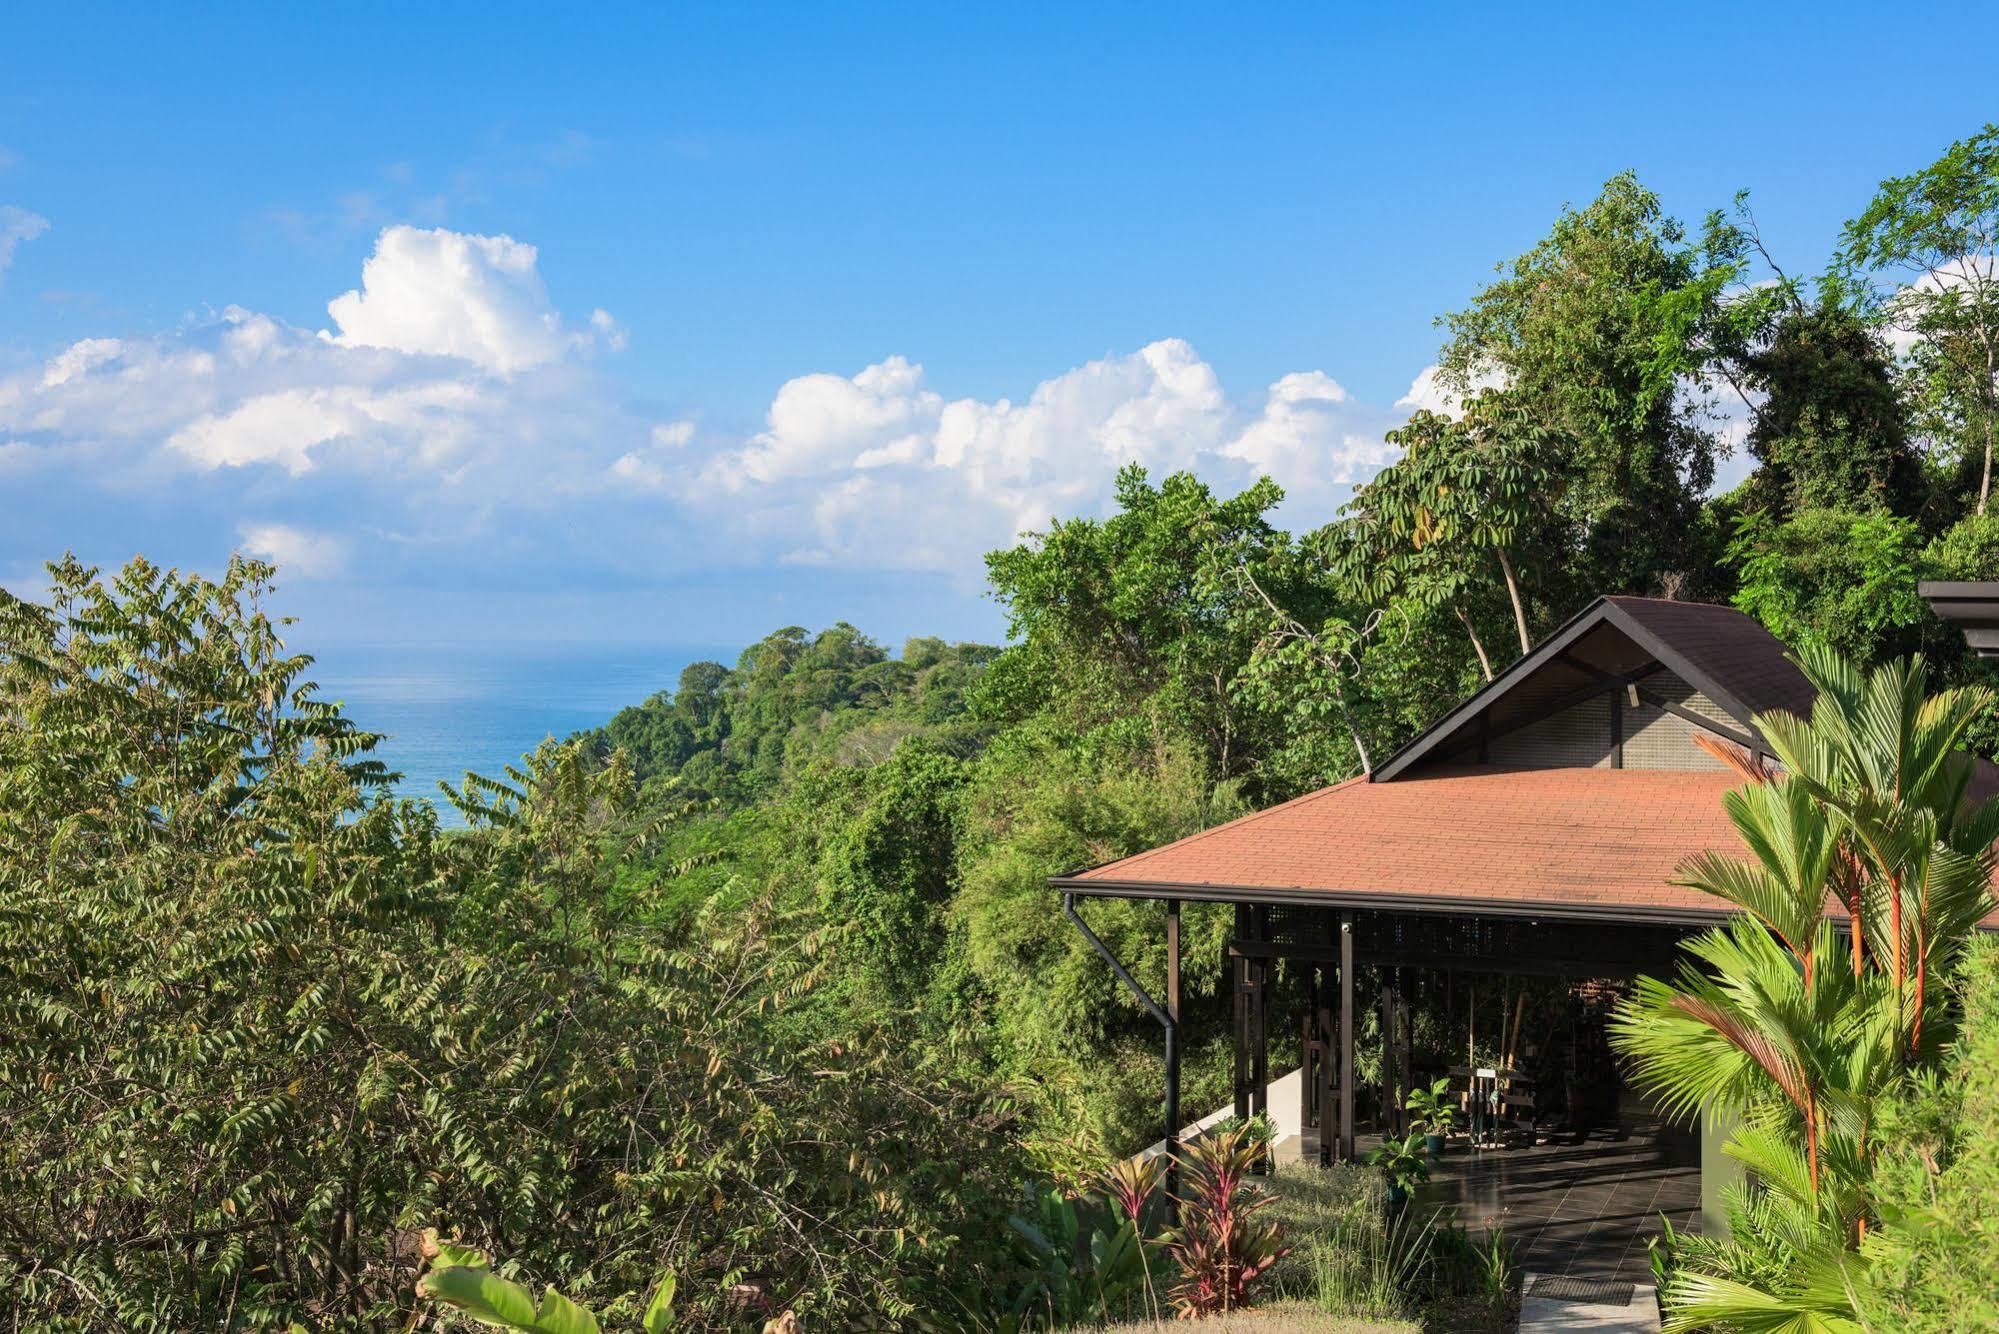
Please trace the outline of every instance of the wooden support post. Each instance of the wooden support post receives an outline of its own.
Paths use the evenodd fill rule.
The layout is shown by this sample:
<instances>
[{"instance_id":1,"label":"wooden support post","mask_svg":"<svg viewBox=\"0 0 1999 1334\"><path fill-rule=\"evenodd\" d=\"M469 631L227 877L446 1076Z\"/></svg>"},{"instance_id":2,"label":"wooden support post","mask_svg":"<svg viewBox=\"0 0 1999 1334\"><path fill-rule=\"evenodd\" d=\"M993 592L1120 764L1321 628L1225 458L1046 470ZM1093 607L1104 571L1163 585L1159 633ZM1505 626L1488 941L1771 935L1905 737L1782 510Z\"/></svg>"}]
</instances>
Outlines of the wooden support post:
<instances>
[{"instance_id":1,"label":"wooden support post","mask_svg":"<svg viewBox=\"0 0 1999 1334\"><path fill-rule=\"evenodd\" d=\"M1251 960L1251 1094L1250 1117L1268 1116L1269 991L1274 962L1266 958ZM1269 940L1269 909L1257 905L1251 909L1252 929L1259 944ZM1259 1171L1268 1172L1270 1164L1266 1154L1257 1166Z\"/></svg>"},{"instance_id":2,"label":"wooden support post","mask_svg":"<svg viewBox=\"0 0 1999 1334\"><path fill-rule=\"evenodd\" d=\"M1251 960L1251 989L1249 993L1249 1117L1269 1113L1269 978L1271 959ZM1269 908L1250 908L1249 928L1259 943L1269 939Z\"/></svg>"},{"instance_id":3,"label":"wooden support post","mask_svg":"<svg viewBox=\"0 0 1999 1334\"><path fill-rule=\"evenodd\" d=\"M1416 988L1417 973L1414 969L1398 965L1395 970L1399 1000L1398 1050L1399 1054L1398 1068L1406 1105L1406 1096L1414 1090L1413 1055L1415 1015L1418 1011ZM1408 1129L1406 1118L1402 1128Z\"/></svg>"},{"instance_id":4,"label":"wooden support post","mask_svg":"<svg viewBox=\"0 0 1999 1334\"><path fill-rule=\"evenodd\" d=\"M1181 1005L1181 903L1177 899L1167 901L1165 1007L1169 1022L1165 1031L1165 1144L1167 1156L1166 1190L1169 1201L1177 1199L1179 1139L1181 1127L1180 1090L1181 1045L1180 1041Z\"/></svg>"},{"instance_id":5,"label":"wooden support post","mask_svg":"<svg viewBox=\"0 0 1999 1334\"><path fill-rule=\"evenodd\" d=\"M1615 689L1609 694L1610 738L1609 767L1620 770L1624 767L1623 745L1624 741L1624 691Z\"/></svg>"},{"instance_id":6,"label":"wooden support post","mask_svg":"<svg viewBox=\"0 0 1999 1334\"><path fill-rule=\"evenodd\" d=\"M1353 916L1351 912L1342 912L1339 920L1340 944L1340 1005L1338 1051L1340 1157L1347 1162L1356 1158L1355 1134L1354 1005L1354 957Z\"/></svg>"},{"instance_id":7,"label":"wooden support post","mask_svg":"<svg viewBox=\"0 0 1999 1334\"><path fill-rule=\"evenodd\" d=\"M1393 1047L1394 1000L1389 985L1388 971L1382 968L1377 1006L1377 1020L1380 1031L1379 1072L1378 1091L1379 1097L1378 1128L1384 1136L1399 1132L1394 1074Z\"/></svg>"},{"instance_id":8,"label":"wooden support post","mask_svg":"<svg viewBox=\"0 0 1999 1334\"><path fill-rule=\"evenodd\" d=\"M1315 1072L1318 1115L1319 1159L1321 1166L1329 1166L1335 1161L1338 1137L1338 1114L1336 1108L1338 1059L1333 1011L1335 1003L1333 995L1334 980L1331 966L1320 965L1322 981L1317 1005L1312 1016L1320 1052L1318 1067Z\"/></svg>"},{"instance_id":9,"label":"wooden support post","mask_svg":"<svg viewBox=\"0 0 1999 1334\"><path fill-rule=\"evenodd\" d=\"M1305 991L1305 1001L1300 1033L1299 1065L1301 1090L1300 1127L1301 1131L1318 1126L1319 1106L1317 1098L1318 1058L1315 1053L1316 1027L1320 1001L1320 965L1307 961L1302 968Z\"/></svg>"},{"instance_id":10,"label":"wooden support post","mask_svg":"<svg viewBox=\"0 0 1999 1334\"><path fill-rule=\"evenodd\" d=\"M1233 1021L1232 1042L1234 1062L1234 1109L1237 1119L1246 1121L1249 1116L1249 1037L1248 958L1236 956L1230 959L1233 1002ZM1246 938L1249 915L1247 906L1237 905L1235 911L1236 936L1239 940Z\"/></svg>"}]
</instances>

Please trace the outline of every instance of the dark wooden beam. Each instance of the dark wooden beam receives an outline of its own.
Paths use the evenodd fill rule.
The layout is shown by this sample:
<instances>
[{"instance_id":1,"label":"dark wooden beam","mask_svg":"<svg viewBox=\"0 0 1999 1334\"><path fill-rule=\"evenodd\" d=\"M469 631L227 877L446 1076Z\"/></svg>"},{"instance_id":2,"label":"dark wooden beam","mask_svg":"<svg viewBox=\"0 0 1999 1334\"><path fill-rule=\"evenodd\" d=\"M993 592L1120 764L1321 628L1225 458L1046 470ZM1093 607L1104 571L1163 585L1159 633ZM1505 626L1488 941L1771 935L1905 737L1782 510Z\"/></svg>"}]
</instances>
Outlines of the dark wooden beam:
<instances>
[{"instance_id":1,"label":"dark wooden beam","mask_svg":"<svg viewBox=\"0 0 1999 1334\"><path fill-rule=\"evenodd\" d=\"M1273 960L1262 958L1248 961L1252 977L1251 1004L1251 1117L1267 1116L1269 1087L1268 1061L1269 1049L1269 994ZM1269 941L1269 908L1252 907L1252 930L1260 943ZM1259 1171L1268 1172L1270 1165L1267 1153L1259 1164Z\"/></svg>"},{"instance_id":2,"label":"dark wooden beam","mask_svg":"<svg viewBox=\"0 0 1999 1334\"><path fill-rule=\"evenodd\" d=\"M1656 707L1697 727L1736 743L1759 754L1765 753L1765 748L1760 739L1730 727L1644 689L1639 689L1640 702Z\"/></svg>"},{"instance_id":3,"label":"dark wooden beam","mask_svg":"<svg viewBox=\"0 0 1999 1334\"><path fill-rule=\"evenodd\" d=\"M1610 705L1610 768L1621 770L1624 766L1624 714L1625 692L1621 690L1612 690L1609 695Z\"/></svg>"},{"instance_id":4,"label":"dark wooden beam","mask_svg":"<svg viewBox=\"0 0 1999 1334\"><path fill-rule=\"evenodd\" d=\"M1338 1052L1340 1158L1345 1162L1355 1159L1355 1129L1354 970L1353 914L1343 911L1339 921L1341 956L1339 967L1340 977L1340 1004Z\"/></svg>"},{"instance_id":5,"label":"dark wooden beam","mask_svg":"<svg viewBox=\"0 0 1999 1334\"><path fill-rule=\"evenodd\" d=\"M1420 950L1355 949L1358 966L1444 969L1475 973L1574 978L1609 977L1670 965L1674 956L1671 946L1657 952L1610 950L1568 956L1508 954L1504 956L1448 953ZM1236 942L1227 947L1231 958L1278 959L1336 965L1342 956L1337 948L1303 944Z\"/></svg>"},{"instance_id":6,"label":"dark wooden beam","mask_svg":"<svg viewBox=\"0 0 1999 1334\"><path fill-rule=\"evenodd\" d=\"M1170 1020L1165 1033L1165 1098L1167 1167L1166 1178L1168 1200L1176 1200L1178 1195L1178 1171L1179 1137L1181 1126L1180 1085L1181 961L1181 902L1176 899L1166 903L1166 961L1165 1008Z\"/></svg>"}]
</instances>

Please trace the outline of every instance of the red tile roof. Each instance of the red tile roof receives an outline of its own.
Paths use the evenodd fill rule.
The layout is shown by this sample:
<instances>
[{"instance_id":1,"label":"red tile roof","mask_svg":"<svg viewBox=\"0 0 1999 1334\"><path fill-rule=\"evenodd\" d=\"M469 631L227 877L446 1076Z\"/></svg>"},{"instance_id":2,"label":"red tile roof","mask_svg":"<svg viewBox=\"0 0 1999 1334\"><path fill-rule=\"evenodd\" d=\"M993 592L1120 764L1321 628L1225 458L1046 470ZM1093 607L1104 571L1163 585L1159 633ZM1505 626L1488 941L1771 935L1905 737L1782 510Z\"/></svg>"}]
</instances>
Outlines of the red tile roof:
<instances>
[{"instance_id":1,"label":"red tile roof","mask_svg":"<svg viewBox=\"0 0 1999 1334\"><path fill-rule=\"evenodd\" d=\"M1196 891L1186 897L1313 902L1319 894L1348 906L1463 909L1666 920L1720 914L1720 900L1668 882L1681 862L1703 849L1747 856L1720 800L1740 780L1731 774L1622 769L1497 769L1481 766L1432 770L1387 783L1350 780L1169 844L1057 881L1063 888L1099 893L1181 886Z\"/></svg>"}]
</instances>

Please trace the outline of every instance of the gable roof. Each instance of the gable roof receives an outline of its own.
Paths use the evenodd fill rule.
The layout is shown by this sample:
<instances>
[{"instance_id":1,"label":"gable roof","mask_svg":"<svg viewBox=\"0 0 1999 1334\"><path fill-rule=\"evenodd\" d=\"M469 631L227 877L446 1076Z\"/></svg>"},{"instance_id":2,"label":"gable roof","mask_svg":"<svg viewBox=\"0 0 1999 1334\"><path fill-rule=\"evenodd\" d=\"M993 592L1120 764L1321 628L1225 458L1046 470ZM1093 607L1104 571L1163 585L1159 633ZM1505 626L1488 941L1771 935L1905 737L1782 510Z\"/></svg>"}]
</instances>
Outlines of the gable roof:
<instances>
[{"instance_id":1,"label":"gable roof","mask_svg":"<svg viewBox=\"0 0 1999 1334\"><path fill-rule=\"evenodd\" d=\"M1720 798L1738 779L1727 773L1624 769L1517 769L1470 766L1432 769L1399 782L1371 783L1359 777L1157 848L1055 881L1056 888L1078 893L1387 909L1669 923L1701 923L1724 915L1712 897L1668 882L1682 860L1699 851L1736 852L1741 845Z\"/></svg>"},{"instance_id":2,"label":"gable roof","mask_svg":"<svg viewBox=\"0 0 1999 1334\"><path fill-rule=\"evenodd\" d=\"M1741 780L1729 772L1591 768L1526 768L1448 763L1485 716L1503 726L1513 719L1543 716L1567 695L1602 691L1605 677L1640 677L1664 664L1751 734L1753 714L1776 709L1808 714L1816 693L1778 641L1753 620L1730 608L1638 598L1601 597L1377 770L1157 848L1053 880L1055 888L1079 894L1679 924L1718 920L1729 911L1717 899L1669 882L1684 859L1707 850L1739 857L1742 847L1720 798ZM1999 793L1999 767L1979 759L1970 785L1972 801ZM1999 929L1999 909L1983 925Z\"/></svg>"},{"instance_id":3,"label":"gable roof","mask_svg":"<svg viewBox=\"0 0 1999 1334\"><path fill-rule=\"evenodd\" d=\"M1503 730L1560 706L1567 697L1600 691L1602 679L1641 672L1656 662L1676 674L1734 719L1741 740L1752 738L1754 714L1777 708L1807 714L1816 692L1777 639L1745 613L1719 605L1606 595L1594 601L1484 687L1398 751L1371 776L1374 782L1395 781L1420 761L1442 761L1477 739L1479 728Z\"/></svg>"}]
</instances>

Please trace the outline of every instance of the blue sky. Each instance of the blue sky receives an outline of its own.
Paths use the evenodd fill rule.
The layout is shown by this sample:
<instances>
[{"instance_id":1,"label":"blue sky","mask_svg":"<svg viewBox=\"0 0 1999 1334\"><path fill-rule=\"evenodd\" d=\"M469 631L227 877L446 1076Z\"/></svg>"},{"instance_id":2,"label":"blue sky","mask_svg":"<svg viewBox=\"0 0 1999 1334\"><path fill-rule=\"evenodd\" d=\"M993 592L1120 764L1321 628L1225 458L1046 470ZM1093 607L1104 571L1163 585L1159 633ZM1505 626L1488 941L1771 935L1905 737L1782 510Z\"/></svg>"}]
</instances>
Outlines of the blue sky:
<instances>
[{"instance_id":1,"label":"blue sky","mask_svg":"<svg viewBox=\"0 0 1999 1334\"><path fill-rule=\"evenodd\" d=\"M0 582L30 590L38 561L67 547L107 565L130 555L213 569L236 547L274 553L287 565L285 603L321 638L741 641L782 623L852 619L880 634L994 635L999 616L980 594L978 553L1052 513L1097 512L1119 460L1194 467L1223 487L1269 470L1292 491L1291 522L1320 522L1387 456L1379 441L1437 348L1432 319L1627 166L1690 219L1750 187L1769 242L1790 266L1810 271L1880 177L1919 166L1993 115L1985 80L1947 65L1911 79L1897 54L1912 31L1951 29L1955 11L1899 6L1891 27L1861 7L1495 8L1012 7L982 14L923 8L480 7L22 8L0 47Z\"/></svg>"}]
</instances>

